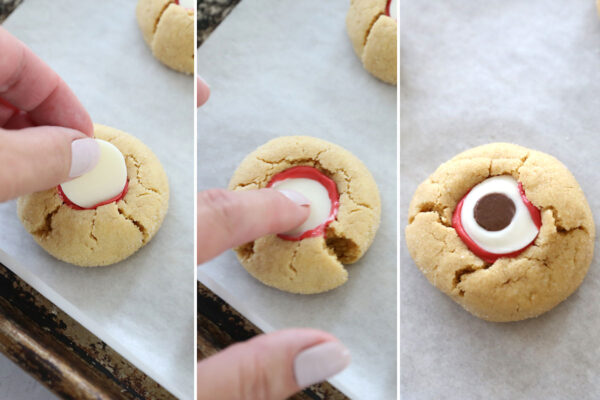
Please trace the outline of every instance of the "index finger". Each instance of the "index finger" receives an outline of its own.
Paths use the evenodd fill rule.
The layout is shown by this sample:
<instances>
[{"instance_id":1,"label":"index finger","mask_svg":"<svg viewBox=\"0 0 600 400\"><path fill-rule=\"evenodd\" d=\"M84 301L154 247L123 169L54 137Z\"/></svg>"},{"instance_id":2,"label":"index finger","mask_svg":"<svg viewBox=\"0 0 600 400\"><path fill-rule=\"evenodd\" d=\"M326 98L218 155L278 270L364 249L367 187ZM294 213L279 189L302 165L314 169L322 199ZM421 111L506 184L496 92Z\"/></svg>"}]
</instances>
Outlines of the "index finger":
<instances>
[{"instance_id":1,"label":"index finger","mask_svg":"<svg viewBox=\"0 0 600 400\"><path fill-rule=\"evenodd\" d=\"M0 27L0 81L0 97L18 109L26 112L31 120L38 125L60 126L78 130L89 136L93 136L93 125L89 115L75 95L62 79L52 69L33 53L30 49L4 29Z\"/></svg>"}]
</instances>

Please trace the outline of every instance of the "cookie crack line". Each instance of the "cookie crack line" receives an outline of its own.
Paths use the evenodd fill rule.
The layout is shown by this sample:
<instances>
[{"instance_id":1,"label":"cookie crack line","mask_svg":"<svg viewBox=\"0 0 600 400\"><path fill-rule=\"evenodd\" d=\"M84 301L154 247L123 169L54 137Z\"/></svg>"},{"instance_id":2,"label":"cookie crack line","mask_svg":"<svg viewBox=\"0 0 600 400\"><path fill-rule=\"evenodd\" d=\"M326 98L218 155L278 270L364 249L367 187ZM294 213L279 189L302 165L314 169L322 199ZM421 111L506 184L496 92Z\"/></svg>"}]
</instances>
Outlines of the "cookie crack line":
<instances>
[{"instance_id":1,"label":"cookie crack line","mask_svg":"<svg viewBox=\"0 0 600 400\"><path fill-rule=\"evenodd\" d=\"M476 267L472 265L468 265L455 271L455 276L453 279L453 288L459 290L459 296L463 297L465 293L466 292L462 289L458 288L458 284L462 283L463 278L465 275L469 275L483 268L476 268Z\"/></svg>"},{"instance_id":2,"label":"cookie crack line","mask_svg":"<svg viewBox=\"0 0 600 400\"><path fill-rule=\"evenodd\" d=\"M381 12L374 17L369 25L368 29L365 32L365 36L363 40L363 51L364 53L364 48L368 40L368 38L371 32L373 27L378 20L386 13L383 12ZM361 56L362 58L362 53Z\"/></svg>"},{"instance_id":3,"label":"cookie crack line","mask_svg":"<svg viewBox=\"0 0 600 400\"><path fill-rule=\"evenodd\" d=\"M98 238L94 235L94 231L97 214L97 212L95 209L94 212L91 223L90 236L91 239L96 243L98 242Z\"/></svg>"},{"instance_id":4,"label":"cookie crack line","mask_svg":"<svg viewBox=\"0 0 600 400\"><path fill-rule=\"evenodd\" d=\"M365 203L361 203L354 199L353 196L352 192L350 189L350 182L351 180L346 171L342 168L334 170L336 174L341 174L343 177L346 183L347 188L348 188L345 192L349 198L356 206L365 208L370 210L373 211L373 209L370 205Z\"/></svg>"},{"instance_id":5,"label":"cookie crack line","mask_svg":"<svg viewBox=\"0 0 600 400\"><path fill-rule=\"evenodd\" d=\"M337 232L332 228L327 230L326 235L324 238L324 246L328 252L336 257L337 261L341 264L347 264L356 261L357 257L356 253L359 252L358 246L354 240L345 236L341 233Z\"/></svg>"},{"instance_id":6,"label":"cookie crack line","mask_svg":"<svg viewBox=\"0 0 600 400\"><path fill-rule=\"evenodd\" d=\"M521 164L518 168L517 166L516 172L518 176L519 179L520 177L520 171L525 165L530 155L530 154L528 151L525 156L520 159L521 160Z\"/></svg>"},{"instance_id":7,"label":"cookie crack line","mask_svg":"<svg viewBox=\"0 0 600 400\"><path fill-rule=\"evenodd\" d=\"M169 6L174 3L173 1L169 1L161 10L154 24L152 32L153 34L152 43L153 45L154 39L154 34L155 34L159 23L163 15L166 11Z\"/></svg>"},{"instance_id":8,"label":"cookie crack line","mask_svg":"<svg viewBox=\"0 0 600 400\"><path fill-rule=\"evenodd\" d=\"M290 159L286 157L278 160L272 161L256 156L256 159L261 162L271 165L274 167L276 167L283 163L286 163L292 166L306 165L309 164L315 168L322 169L330 173L332 172L327 169L322 167L321 161L318 158L318 156L314 157L306 158Z\"/></svg>"},{"instance_id":9,"label":"cookie crack line","mask_svg":"<svg viewBox=\"0 0 600 400\"><path fill-rule=\"evenodd\" d=\"M47 237L52 231L52 222L54 217L58 212L63 205L62 203L56 206L51 212L47 214L44 220L44 224L31 233L35 235L42 237Z\"/></svg>"},{"instance_id":10,"label":"cookie crack line","mask_svg":"<svg viewBox=\"0 0 600 400\"><path fill-rule=\"evenodd\" d=\"M574 227L568 228L564 227L561 223L560 219L558 215L558 212L554 206L547 206L542 208L542 214L546 210L551 210L554 221L554 225L556 229L559 234L566 234L575 231L580 230L585 232L589 237L589 233L586 227L582 225L578 225Z\"/></svg>"},{"instance_id":11,"label":"cookie crack line","mask_svg":"<svg viewBox=\"0 0 600 400\"><path fill-rule=\"evenodd\" d=\"M433 213L437 215L438 220L436 221L442 225L447 228L454 228L451 224L444 222L442 214L446 207L442 210L436 209L436 205L428 202L421 205L418 212L413 216L409 220L409 225L413 224L418 215L422 214Z\"/></svg>"},{"instance_id":12,"label":"cookie crack line","mask_svg":"<svg viewBox=\"0 0 600 400\"><path fill-rule=\"evenodd\" d=\"M328 152L330 150L326 148L318 151L313 157L308 158L290 159L285 156L277 160L269 160L257 155L255 157L258 161L275 166L277 166L284 162L294 165L297 163L311 161L320 165L321 165L320 156L324 153Z\"/></svg>"},{"instance_id":13,"label":"cookie crack line","mask_svg":"<svg viewBox=\"0 0 600 400\"><path fill-rule=\"evenodd\" d=\"M153 192L159 195L161 195L161 193L158 189L150 187L145 186L142 182L140 176L140 172L141 164L133 154L127 154L126 153L125 158L130 158L136 170L136 180L139 184L143 188L148 192Z\"/></svg>"},{"instance_id":14,"label":"cookie crack line","mask_svg":"<svg viewBox=\"0 0 600 400\"><path fill-rule=\"evenodd\" d=\"M131 216L126 213L125 210L119 207L118 209L118 213L133 224L139 230L143 237L142 243L145 244L147 241L149 235L148 234L147 230L143 225L143 224Z\"/></svg>"},{"instance_id":15,"label":"cookie crack line","mask_svg":"<svg viewBox=\"0 0 600 400\"><path fill-rule=\"evenodd\" d=\"M255 249L254 249L256 241L252 241L244 244L236 248L239 252L240 257L247 260L251 258L255 253Z\"/></svg>"},{"instance_id":16,"label":"cookie crack line","mask_svg":"<svg viewBox=\"0 0 600 400\"><path fill-rule=\"evenodd\" d=\"M295 246L292 255L290 262L288 267L291 272L292 270L292 276L289 277L290 281L294 280L298 273L297 269L294 267L294 263L298 253L301 243L302 242L298 242Z\"/></svg>"},{"instance_id":17,"label":"cookie crack line","mask_svg":"<svg viewBox=\"0 0 600 400\"><path fill-rule=\"evenodd\" d=\"M332 173L331 171L323 167L319 159L319 156L328 150L323 150L318 152L316 156L311 158L291 159L284 157L278 160L271 161L266 159L259 156L255 156L255 159L263 163L270 165L271 167L268 172L268 176L263 179L254 180L250 182L238 184L237 187L244 187L253 184L260 186L266 184L271 177L270 175L271 171L280 165L284 163L289 164L289 168L296 166L303 166L301 165L310 166L322 170L322 172L327 172L327 176L331 177Z\"/></svg>"}]
</instances>

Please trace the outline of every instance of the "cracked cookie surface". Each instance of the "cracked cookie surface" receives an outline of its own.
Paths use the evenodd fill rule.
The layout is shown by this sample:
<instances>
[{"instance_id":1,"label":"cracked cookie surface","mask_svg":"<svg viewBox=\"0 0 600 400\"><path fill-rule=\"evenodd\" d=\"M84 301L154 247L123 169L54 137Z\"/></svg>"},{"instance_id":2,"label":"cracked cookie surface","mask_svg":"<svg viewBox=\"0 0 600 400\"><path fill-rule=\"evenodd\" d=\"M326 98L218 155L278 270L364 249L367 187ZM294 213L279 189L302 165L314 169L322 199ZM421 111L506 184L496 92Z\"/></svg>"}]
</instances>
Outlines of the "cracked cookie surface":
<instances>
[{"instance_id":1,"label":"cracked cookie surface","mask_svg":"<svg viewBox=\"0 0 600 400\"><path fill-rule=\"evenodd\" d=\"M520 320L537 316L551 309L564 300L579 287L587 272L593 256L595 229L592 214L582 189L568 169L551 155L512 144L495 143L467 150L443 164L425 181L418 187L410 204L406 237L409 253L421 271L432 284L477 317L491 321L503 322ZM490 176L511 175L522 184L528 200L541 210L542 227L533 244L515 258L500 258L492 264L486 263L472 253L461 240L452 226L452 215L458 202L471 188Z\"/></svg>"},{"instance_id":2,"label":"cracked cookie surface","mask_svg":"<svg viewBox=\"0 0 600 400\"><path fill-rule=\"evenodd\" d=\"M336 219L328 226L325 237L306 238L300 241L288 241L273 235L263 237L234 249L241 263L251 275L265 284L288 292L306 294L319 293L336 288L347 281L348 273L342 264L355 263L369 248L379 227L381 208L378 188L372 176L364 164L355 156L339 146L317 138L303 136L279 137L270 141L247 156L235 172L229 184L230 190L246 190L264 188L275 174L295 166L310 166L316 168L334 181L340 196L340 205Z\"/></svg>"},{"instance_id":3,"label":"cracked cookie surface","mask_svg":"<svg viewBox=\"0 0 600 400\"><path fill-rule=\"evenodd\" d=\"M145 41L151 49L154 56L164 64L173 69L188 74L194 74L194 33L195 23L193 10L188 10L171 0L139 0L136 9L136 16Z\"/></svg>"},{"instance_id":4,"label":"cracked cookie surface","mask_svg":"<svg viewBox=\"0 0 600 400\"><path fill-rule=\"evenodd\" d=\"M157 157L142 142L130 135L110 127L94 124L95 137L109 142L116 146L125 157L129 187L127 194L117 202L98 207L94 210L75 210L64 204L55 188L20 197L17 203L18 216L26 229L40 246L56 258L80 266L101 266L113 264L128 257L151 240L160 227L168 208L169 192L167 177Z\"/></svg>"},{"instance_id":5,"label":"cracked cookie surface","mask_svg":"<svg viewBox=\"0 0 600 400\"><path fill-rule=\"evenodd\" d=\"M346 19L346 27L355 52L362 62L365 69L380 80L395 85L397 81L397 21L386 14L387 0L352 0Z\"/></svg>"}]
</instances>

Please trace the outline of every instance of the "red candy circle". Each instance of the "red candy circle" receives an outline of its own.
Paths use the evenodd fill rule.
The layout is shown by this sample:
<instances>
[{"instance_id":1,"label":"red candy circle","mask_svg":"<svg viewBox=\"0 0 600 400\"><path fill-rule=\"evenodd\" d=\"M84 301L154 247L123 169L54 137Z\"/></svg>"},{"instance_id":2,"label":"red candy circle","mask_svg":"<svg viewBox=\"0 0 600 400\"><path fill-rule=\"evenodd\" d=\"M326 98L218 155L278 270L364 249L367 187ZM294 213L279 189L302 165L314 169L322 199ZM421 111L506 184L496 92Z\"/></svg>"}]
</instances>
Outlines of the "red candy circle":
<instances>
[{"instance_id":1,"label":"red candy circle","mask_svg":"<svg viewBox=\"0 0 600 400\"><path fill-rule=\"evenodd\" d=\"M315 168L306 166L296 166L283 171L273 176L267 185L267 188L271 188L275 183L288 179L306 178L314 180L320 183L327 190L331 204L330 212L328 217L323 223L316 227L303 233L302 235L294 237L283 234L277 234L282 239L292 241L299 241L306 238L325 236L325 232L328 225L335 220L339 207L339 196L335 182L331 179Z\"/></svg>"},{"instance_id":2,"label":"red candy circle","mask_svg":"<svg viewBox=\"0 0 600 400\"><path fill-rule=\"evenodd\" d=\"M385 14L390 17L391 17L390 12L390 8L392 0L387 0L387 2L385 10Z\"/></svg>"},{"instance_id":3,"label":"red candy circle","mask_svg":"<svg viewBox=\"0 0 600 400\"><path fill-rule=\"evenodd\" d=\"M180 2L178 1L180 0L174 0L174 3L179 6L181 6ZM187 10L189 10L193 11L194 10L193 8L183 7Z\"/></svg>"},{"instance_id":4,"label":"red candy circle","mask_svg":"<svg viewBox=\"0 0 600 400\"><path fill-rule=\"evenodd\" d=\"M515 257L529 247L535 240L537 236L527 245L521 249L513 252L500 254L496 253L492 253L483 249L472 240L462 225L461 217L463 204L466 197L470 191L470 189L457 205L452 217L452 225L461 239L473 253L487 263L494 263L498 258L507 257ZM518 186L521 197L530 214L533 221L538 230L541 228L541 211L529 201L526 196L521 182L519 182Z\"/></svg>"},{"instance_id":5,"label":"red candy circle","mask_svg":"<svg viewBox=\"0 0 600 400\"><path fill-rule=\"evenodd\" d=\"M129 179L127 179L124 188L122 192L116 196L112 198L97 204L93 206L88 208L84 208L79 206L71 201L64 193L60 185L57 186L58 195L65 204L71 208L77 210L92 210L104 205L119 201L127 194L128 190L129 183Z\"/></svg>"}]
</instances>

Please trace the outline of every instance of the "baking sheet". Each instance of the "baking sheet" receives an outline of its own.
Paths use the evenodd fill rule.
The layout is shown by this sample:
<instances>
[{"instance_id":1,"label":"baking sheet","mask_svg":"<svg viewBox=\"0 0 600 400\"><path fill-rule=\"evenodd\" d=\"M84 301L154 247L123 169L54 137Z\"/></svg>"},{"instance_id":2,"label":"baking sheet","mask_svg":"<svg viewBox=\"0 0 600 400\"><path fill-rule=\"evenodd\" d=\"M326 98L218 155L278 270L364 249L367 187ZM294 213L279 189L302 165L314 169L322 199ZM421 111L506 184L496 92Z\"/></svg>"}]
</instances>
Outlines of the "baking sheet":
<instances>
[{"instance_id":1,"label":"baking sheet","mask_svg":"<svg viewBox=\"0 0 600 400\"><path fill-rule=\"evenodd\" d=\"M401 232L401 399L599 399L600 330L600 274L598 253L599 243L596 238L596 253L588 274L578 291L553 310L535 319L514 323L489 323L472 316L428 283L408 255L403 233L407 220L408 205L417 186L441 164L459 152L474 146L496 141L512 142L549 153L561 160L573 173L586 194L597 223L600 212L600 191L597 153L600 143L600 22L592 0L561 2L552 0L467 2L456 0L437 2L407 0L402 3L401 16Z\"/></svg>"},{"instance_id":2,"label":"baking sheet","mask_svg":"<svg viewBox=\"0 0 600 400\"><path fill-rule=\"evenodd\" d=\"M0 256L1 261L116 350L178 397L193 399L194 359L194 294L195 290L193 249L194 205L193 149L194 109L193 78L171 71L153 58L140 33L135 17L135 1L55 1L27 0L2 25L24 42L62 76L78 96L96 122L115 127L138 137L155 152L168 174L171 194L169 209L161 229L150 243L128 259L111 267L92 269L82 269L55 260L39 247L17 220L15 201L0 204L0 219L3 225L0 235L0 246L6 253Z\"/></svg>"},{"instance_id":3,"label":"baking sheet","mask_svg":"<svg viewBox=\"0 0 600 400\"><path fill-rule=\"evenodd\" d=\"M361 261L348 267L349 279L345 285L328 293L306 296L288 294L265 286L248 275L231 251L198 268L198 279L265 331L297 326L321 328L339 337L350 349L353 360L350 367L330 381L349 396L358 399L388 399L396 396L396 214L397 169L396 154L396 87L379 82L365 71L353 51L345 30L345 17L349 2L293 1L243 0L198 50L198 70L211 87L211 99L198 112L198 188L226 187L233 172L248 153L273 138L285 135L307 135L319 137L341 145L363 160L374 176L382 196L382 223L373 245Z\"/></svg>"}]
</instances>

